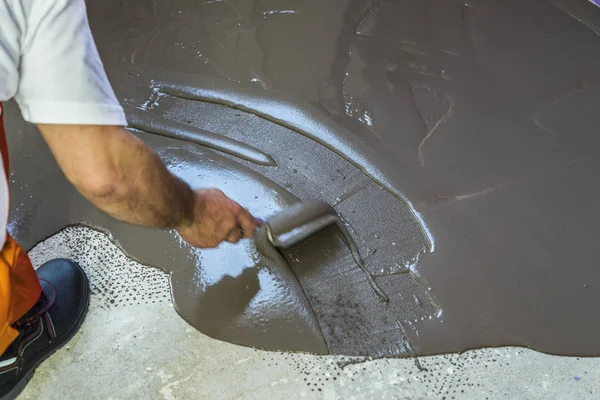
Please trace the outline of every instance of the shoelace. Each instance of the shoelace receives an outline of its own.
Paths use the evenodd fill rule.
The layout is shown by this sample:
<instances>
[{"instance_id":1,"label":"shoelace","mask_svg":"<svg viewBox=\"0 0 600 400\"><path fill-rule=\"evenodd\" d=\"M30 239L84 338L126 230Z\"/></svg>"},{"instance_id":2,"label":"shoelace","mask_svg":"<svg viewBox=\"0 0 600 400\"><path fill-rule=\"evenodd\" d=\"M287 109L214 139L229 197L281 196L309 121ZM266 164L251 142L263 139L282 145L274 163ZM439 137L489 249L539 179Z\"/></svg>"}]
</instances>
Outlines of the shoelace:
<instances>
[{"instance_id":1,"label":"shoelace","mask_svg":"<svg viewBox=\"0 0 600 400\"><path fill-rule=\"evenodd\" d=\"M48 314L48 310L52 307L56 299L56 292L54 286L47 280L39 279L49 285L52 290L50 297L42 291L40 298L34 308L37 308L33 314L21 319L14 324L13 323L14 328L20 330L28 327L37 322L38 318L41 317L45 319L52 339L56 338L56 333L52 322Z\"/></svg>"}]
</instances>

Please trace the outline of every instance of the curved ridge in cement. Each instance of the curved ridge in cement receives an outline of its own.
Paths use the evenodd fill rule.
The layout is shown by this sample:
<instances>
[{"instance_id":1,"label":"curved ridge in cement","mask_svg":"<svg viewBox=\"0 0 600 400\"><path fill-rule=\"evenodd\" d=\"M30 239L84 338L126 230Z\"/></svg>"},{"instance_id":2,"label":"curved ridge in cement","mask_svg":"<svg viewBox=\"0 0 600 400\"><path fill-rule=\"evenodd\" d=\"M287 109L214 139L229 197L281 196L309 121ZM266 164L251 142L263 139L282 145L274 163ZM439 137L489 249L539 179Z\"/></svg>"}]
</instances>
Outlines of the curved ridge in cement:
<instances>
[{"instance_id":1,"label":"curved ridge in cement","mask_svg":"<svg viewBox=\"0 0 600 400\"><path fill-rule=\"evenodd\" d=\"M169 120L162 117L134 107L124 106L129 126L138 129L151 133L199 144L260 165L271 166L276 166L276 163L271 156L255 148L244 143L198 128Z\"/></svg>"},{"instance_id":2,"label":"curved ridge in cement","mask_svg":"<svg viewBox=\"0 0 600 400\"><path fill-rule=\"evenodd\" d=\"M185 99L209 102L224 105L259 116L295 131L317 142L338 154L365 173L370 178L385 188L405 203L419 222L428 243L429 250L434 252L435 242L423 219L410 202L398 189L399 185L391 172L391 167L370 148L360 142L359 137L305 102L278 92L259 90L226 80L202 75L162 72L153 72L149 78L152 87L165 94ZM377 159L378 167L373 163Z\"/></svg>"}]
</instances>

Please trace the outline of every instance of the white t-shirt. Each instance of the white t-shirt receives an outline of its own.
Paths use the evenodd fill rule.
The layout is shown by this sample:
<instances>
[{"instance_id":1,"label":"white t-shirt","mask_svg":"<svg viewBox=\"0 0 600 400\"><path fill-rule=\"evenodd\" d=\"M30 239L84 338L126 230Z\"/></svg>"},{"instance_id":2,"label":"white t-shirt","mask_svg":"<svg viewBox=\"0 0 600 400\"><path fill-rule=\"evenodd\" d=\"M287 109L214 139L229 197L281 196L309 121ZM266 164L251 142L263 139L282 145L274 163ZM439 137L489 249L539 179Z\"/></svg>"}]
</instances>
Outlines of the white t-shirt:
<instances>
[{"instance_id":1,"label":"white t-shirt","mask_svg":"<svg viewBox=\"0 0 600 400\"><path fill-rule=\"evenodd\" d=\"M32 123L102 125L126 125L126 118L109 83L92 37L83 0L0 0L0 102L15 98L25 120ZM5 181L3 167L0 161L0 244L4 244L8 209L8 187Z\"/></svg>"}]
</instances>

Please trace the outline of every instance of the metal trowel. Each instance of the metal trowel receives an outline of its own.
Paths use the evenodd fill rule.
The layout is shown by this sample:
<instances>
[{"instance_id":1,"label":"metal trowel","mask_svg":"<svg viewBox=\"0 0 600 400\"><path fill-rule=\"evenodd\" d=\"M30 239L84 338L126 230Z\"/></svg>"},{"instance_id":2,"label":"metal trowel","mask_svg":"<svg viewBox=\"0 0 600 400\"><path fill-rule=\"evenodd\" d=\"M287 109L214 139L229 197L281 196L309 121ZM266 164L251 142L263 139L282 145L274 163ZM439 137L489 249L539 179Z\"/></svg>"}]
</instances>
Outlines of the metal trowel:
<instances>
[{"instance_id":1,"label":"metal trowel","mask_svg":"<svg viewBox=\"0 0 600 400\"><path fill-rule=\"evenodd\" d=\"M261 228L265 230L267 239L275 248L287 248L297 243L311 235L333 224L337 225L347 246L350 250L355 262L364 273L372 289L383 302L389 302L388 298L376 282L372 275L366 268L355 243L334 208L326 202L315 200L306 200L294 204L265 220L260 220Z\"/></svg>"}]
</instances>

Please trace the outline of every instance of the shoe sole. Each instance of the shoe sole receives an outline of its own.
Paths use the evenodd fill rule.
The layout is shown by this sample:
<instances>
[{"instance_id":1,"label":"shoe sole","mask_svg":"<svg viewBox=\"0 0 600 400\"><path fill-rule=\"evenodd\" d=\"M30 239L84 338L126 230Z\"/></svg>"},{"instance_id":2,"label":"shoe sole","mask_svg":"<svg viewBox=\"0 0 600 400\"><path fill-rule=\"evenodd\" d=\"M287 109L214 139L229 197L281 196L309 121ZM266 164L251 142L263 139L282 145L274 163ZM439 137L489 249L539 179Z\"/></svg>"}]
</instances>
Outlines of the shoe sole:
<instances>
[{"instance_id":1,"label":"shoe sole","mask_svg":"<svg viewBox=\"0 0 600 400\"><path fill-rule=\"evenodd\" d=\"M84 321L89 309L90 295L89 279L78 263L74 262L83 273L86 281L85 302L85 306L80 313L78 321L71 329L64 341L53 350L36 361L31 369L26 373L23 376L13 389L4 396L0 398L0 400L14 400L25 388L33 376L38 366L44 361L69 342L79 330Z\"/></svg>"}]
</instances>

